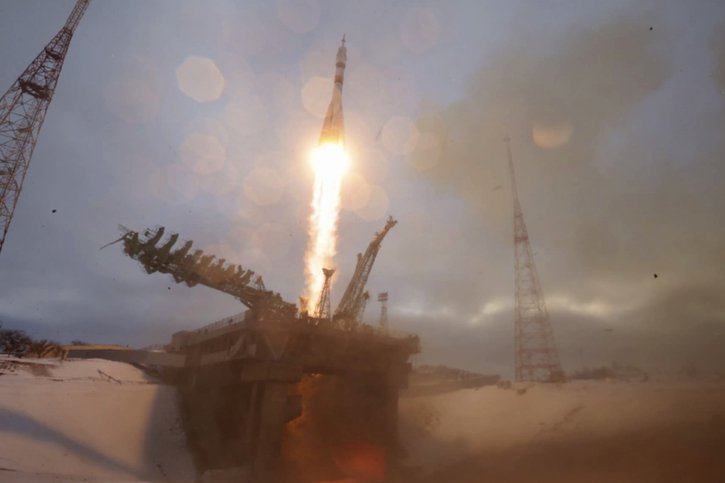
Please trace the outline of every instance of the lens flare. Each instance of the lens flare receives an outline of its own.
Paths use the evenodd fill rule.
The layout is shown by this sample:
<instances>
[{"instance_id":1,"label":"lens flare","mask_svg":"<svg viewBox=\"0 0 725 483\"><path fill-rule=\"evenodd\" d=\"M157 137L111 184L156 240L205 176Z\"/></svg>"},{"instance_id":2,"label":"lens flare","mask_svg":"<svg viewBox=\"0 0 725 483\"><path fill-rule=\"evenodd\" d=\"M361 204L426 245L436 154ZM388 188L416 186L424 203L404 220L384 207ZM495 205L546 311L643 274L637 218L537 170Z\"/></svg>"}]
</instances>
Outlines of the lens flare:
<instances>
[{"instance_id":1,"label":"lens flare","mask_svg":"<svg viewBox=\"0 0 725 483\"><path fill-rule=\"evenodd\" d=\"M307 311L313 314L315 305L319 299L324 283L323 268L333 268L332 259L336 253L337 227L341 202L341 191L342 179L349 166L349 160L342 144L338 143L323 143L315 148L311 155L311 161L315 176L312 203L312 212L309 222L309 229L310 239L305 259L307 286Z\"/></svg>"}]
</instances>

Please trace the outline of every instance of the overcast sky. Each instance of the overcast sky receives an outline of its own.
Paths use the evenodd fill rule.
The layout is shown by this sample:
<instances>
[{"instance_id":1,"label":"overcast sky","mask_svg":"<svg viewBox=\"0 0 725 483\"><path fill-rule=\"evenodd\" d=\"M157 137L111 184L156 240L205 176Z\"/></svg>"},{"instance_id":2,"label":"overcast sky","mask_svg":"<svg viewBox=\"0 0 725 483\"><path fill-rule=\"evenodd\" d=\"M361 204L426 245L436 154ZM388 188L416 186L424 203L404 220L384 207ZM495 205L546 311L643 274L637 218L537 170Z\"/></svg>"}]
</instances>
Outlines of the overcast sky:
<instances>
[{"instance_id":1,"label":"overcast sky","mask_svg":"<svg viewBox=\"0 0 725 483\"><path fill-rule=\"evenodd\" d=\"M136 345L166 342L173 331L191 328L243 310L238 300L202 287L187 288L160 274L147 275L115 245L99 252L99 247L119 236L117 223L138 230L161 223L204 249L263 274L267 285L292 302L303 292L303 265L312 181L307 155L316 141L331 90L335 53L343 32L347 36L348 60L344 90L346 138L354 163L344 187L334 304L350 277L356 258L389 214L400 220L383 244L368 285L371 292L388 291L392 326L422 335L424 350L416 362L439 363L511 376L513 363L513 260L511 195L502 138L511 136L523 209L565 370L615 361L671 371L687 364L725 370L725 216L725 5L718 1L676 2L395 1L109 1L95 0L78 27L40 137L0 261L0 318L4 325L63 342L73 339ZM61 26L75 2L68 0L6 0L0 3L0 89L6 89ZM364 317L375 324L380 310L373 297Z\"/></svg>"}]
</instances>

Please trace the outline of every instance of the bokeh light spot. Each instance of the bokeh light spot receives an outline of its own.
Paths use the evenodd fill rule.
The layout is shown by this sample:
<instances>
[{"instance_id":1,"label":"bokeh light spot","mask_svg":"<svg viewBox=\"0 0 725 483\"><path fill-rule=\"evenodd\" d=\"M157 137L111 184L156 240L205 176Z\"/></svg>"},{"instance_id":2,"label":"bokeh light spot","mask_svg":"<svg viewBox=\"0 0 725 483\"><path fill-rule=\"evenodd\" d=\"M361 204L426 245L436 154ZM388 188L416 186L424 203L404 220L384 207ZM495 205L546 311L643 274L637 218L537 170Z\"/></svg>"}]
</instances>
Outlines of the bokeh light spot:
<instances>
[{"instance_id":1,"label":"bokeh light spot","mask_svg":"<svg viewBox=\"0 0 725 483\"><path fill-rule=\"evenodd\" d=\"M198 102L208 102L216 100L220 98L223 92L225 84L225 80L223 75L213 60L204 57L190 56L176 69L177 82L180 90L189 97Z\"/></svg>"},{"instance_id":2,"label":"bokeh light spot","mask_svg":"<svg viewBox=\"0 0 725 483\"><path fill-rule=\"evenodd\" d=\"M543 149L551 149L560 147L566 145L570 141L573 131L573 126L568 123L549 124L547 125L536 123L533 124L532 131L532 138L534 143L539 147Z\"/></svg>"}]
</instances>

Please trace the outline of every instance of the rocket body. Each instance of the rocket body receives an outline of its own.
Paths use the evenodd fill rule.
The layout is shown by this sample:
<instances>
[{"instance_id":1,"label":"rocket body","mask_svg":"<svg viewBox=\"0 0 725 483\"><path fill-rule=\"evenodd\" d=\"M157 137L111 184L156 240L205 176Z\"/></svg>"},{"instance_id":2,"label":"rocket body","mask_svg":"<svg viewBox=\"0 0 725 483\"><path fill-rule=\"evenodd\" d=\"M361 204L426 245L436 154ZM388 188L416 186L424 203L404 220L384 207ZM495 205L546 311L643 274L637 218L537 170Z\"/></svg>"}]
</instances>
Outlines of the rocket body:
<instances>
[{"instance_id":1,"label":"rocket body","mask_svg":"<svg viewBox=\"0 0 725 483\"><path fill-rule=\"evenodd\" d=\"M342 90L344 78L344 72L347 60L347 53L343 36L342 44L338 50L336 58L336 65L334 83L331 101L324 120L320 137L320 145L329 143L336 144L343 144L344 140L344 122L342 104Z\"/></svg>"},{"instance_id":2,"label":"rocket body","mask_svg":"<svg viewBox=\"0 0 725 483\"><path fill-rule=\"evenodd\" d=\"M328 267L334 267L334 257L336 253L337 229L341 203L341 188L344 175L350 164L344 148L344 127L342 103L342 89L347 56L344 36L341 45L337 52L335 74L332 96L322 127L318 145L312 150L310 158L312 168L315 174L311 207L312 211L310 218L310 239L305 259L307 283L306 300L308 313L315 313L316 304L324 294L325 285L329 288L331 281L323 270Z\"/></svg>"}]
</instances>

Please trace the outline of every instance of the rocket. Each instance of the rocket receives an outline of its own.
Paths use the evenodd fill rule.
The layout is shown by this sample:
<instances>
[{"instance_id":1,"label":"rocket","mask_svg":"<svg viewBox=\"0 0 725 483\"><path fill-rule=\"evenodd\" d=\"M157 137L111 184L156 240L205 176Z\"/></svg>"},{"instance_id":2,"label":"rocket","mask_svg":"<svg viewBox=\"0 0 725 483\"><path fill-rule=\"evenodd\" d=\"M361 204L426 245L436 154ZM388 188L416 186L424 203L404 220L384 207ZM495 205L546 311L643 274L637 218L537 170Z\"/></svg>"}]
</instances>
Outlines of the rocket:
<instances>
[{"instance_id":1,"label":"rocket","mask_svg":"<svg viewBox=\"0 0 725 483\"><path fill-rule=\"evenodd\" d=\"M336 65L334 83L331 101L328 108L323 124L319 142L320 145L328 143L342 144L344 140L344 123L342 105L342 89L347 58L347 51L345 45L345 36L343 36L336 58Z\"/></svg>"}]
</instances>

